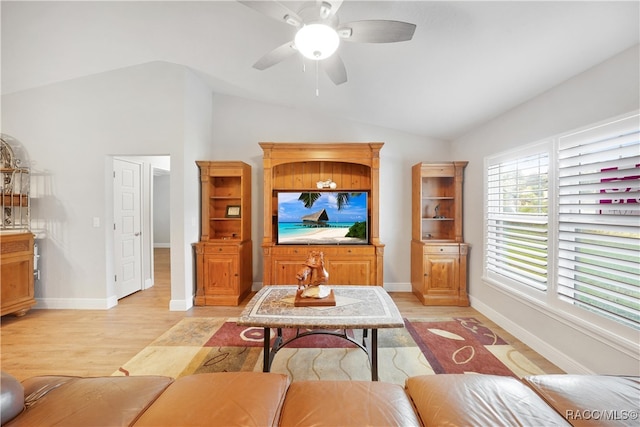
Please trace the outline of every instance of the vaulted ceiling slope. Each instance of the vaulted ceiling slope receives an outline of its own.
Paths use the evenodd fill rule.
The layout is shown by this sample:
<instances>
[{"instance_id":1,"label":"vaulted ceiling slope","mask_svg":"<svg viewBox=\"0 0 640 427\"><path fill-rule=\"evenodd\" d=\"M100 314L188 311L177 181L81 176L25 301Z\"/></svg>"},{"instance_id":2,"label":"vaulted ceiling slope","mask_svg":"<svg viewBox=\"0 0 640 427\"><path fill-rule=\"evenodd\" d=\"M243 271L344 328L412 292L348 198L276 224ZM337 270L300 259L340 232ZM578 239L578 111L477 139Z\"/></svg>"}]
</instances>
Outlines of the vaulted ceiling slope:
<instances>
[{"instance_id":1,"label":"vaulted ceiling slope","mask_svg":"<svg viewBox=\"0 0 640 427\"><path fill-rule=\"evenodd\" d=\"M155 60L181 64L195 70L217 92L332 115L425 136L449 140L629 48L640 43L639 1L565 2L543 1L344 1L338 11L342 23L373 18L411 22L418 25L412 41L387 44L341 43L338 52L348 71L348 82L336 86L308 60L294 56L262 72L251 67L264 53L294 38L295 28L267 17L236 1L114 1L104 2L82 1L59 2L1 1L2 93L10 93ZM292 9L299 9L305 2L282 2Z\"/></svg>"}]
</instances>

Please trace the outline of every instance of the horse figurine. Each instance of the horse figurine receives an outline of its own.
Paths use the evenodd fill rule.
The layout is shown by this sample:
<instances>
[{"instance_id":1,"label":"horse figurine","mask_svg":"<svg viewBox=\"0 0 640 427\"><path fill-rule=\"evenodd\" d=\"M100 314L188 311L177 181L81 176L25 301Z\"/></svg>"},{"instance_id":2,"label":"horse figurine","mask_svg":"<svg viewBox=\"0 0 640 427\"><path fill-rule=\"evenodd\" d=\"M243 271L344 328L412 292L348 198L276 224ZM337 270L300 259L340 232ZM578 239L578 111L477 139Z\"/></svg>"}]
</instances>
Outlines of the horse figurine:
<instances>
[{"instance_id":1,"label":"horse figurine","mask_svg":"<svg viewBox=\"0 0 640 427\"><path fill-rule=\"evenodd\" d=\"M304 263L304 267L299 270L296 275L296 278L298 282L298 289L306 290L308 287L319 286L327 283L329 275L324 266L324 254L320 251L311 251Z\"/></svg>"}]
</instances>

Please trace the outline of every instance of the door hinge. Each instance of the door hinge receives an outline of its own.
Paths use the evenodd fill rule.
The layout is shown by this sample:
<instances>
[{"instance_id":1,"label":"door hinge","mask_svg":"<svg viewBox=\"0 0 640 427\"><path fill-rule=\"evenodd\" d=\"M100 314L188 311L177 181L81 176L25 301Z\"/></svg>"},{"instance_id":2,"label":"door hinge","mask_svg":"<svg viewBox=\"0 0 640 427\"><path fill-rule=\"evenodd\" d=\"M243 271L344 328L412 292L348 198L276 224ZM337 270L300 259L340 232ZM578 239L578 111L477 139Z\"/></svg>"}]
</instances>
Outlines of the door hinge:
<instances>
[{"instance_id":1,"label":"door hinge","mask_svg":"<svg viewBox=\"0 0 640 427\"><path fill-rule=\"evenodd\" d=\"M114 275L114 282L117 282L117 275Z\"/></svg>"}]
</instances>

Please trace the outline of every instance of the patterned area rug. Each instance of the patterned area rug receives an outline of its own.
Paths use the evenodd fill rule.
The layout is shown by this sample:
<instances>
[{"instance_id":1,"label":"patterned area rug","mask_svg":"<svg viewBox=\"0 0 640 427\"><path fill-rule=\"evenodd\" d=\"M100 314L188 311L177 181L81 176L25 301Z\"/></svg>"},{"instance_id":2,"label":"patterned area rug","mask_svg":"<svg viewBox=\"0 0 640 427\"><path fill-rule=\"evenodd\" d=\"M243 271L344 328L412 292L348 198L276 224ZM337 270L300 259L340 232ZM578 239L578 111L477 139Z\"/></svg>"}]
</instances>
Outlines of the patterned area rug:
<instances>
[{"instance_id":1,"label":"patterned area rug","mask_svg":"<svg viewBox=\"0 0 640 427\"><path fill-rule=\"evenodd\" d=\"M403 385L407 377L416 375L450 373L478 373L517 376L545 373L492 331L473 318L449 318L445 319L405 319L405 328L380 329L378 333L379 380ZM235 371L262 371L263 328L237 326L233 318L184 318L120 368L114 375L163 375L179 377L196 373ZM295 340L277 352L270 371L288 374L292 380L370 380L371 376L367 355L358 347L346 340L328 335L312 335ZM355 339L361 341L361 331L347 331ZM285 340L295 334L295 330L284 330Z\"/></svg>"}]
</instances>

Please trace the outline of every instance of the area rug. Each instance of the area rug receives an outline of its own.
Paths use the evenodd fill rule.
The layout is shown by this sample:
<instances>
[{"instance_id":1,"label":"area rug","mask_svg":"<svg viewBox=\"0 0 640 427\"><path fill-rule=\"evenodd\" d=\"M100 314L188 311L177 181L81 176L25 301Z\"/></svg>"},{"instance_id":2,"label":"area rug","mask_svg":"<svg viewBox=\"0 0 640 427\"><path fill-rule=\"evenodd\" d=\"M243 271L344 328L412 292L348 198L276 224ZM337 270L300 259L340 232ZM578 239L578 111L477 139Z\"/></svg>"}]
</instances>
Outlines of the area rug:
<instances>
[{"instance_id":1,"label":"area rug","mask_svg":"<svg viewBox=\"0 0 640 427\"><path fill-rule=\"evenodd\" d=\"M419 319L405 319L405 328L383 329L378 330L378 366L379 380L404 385L406 377L427 374L458 373L478 373L521 377L526 375L543 374L544 372L491 330L473 318ZM164 375L176 378L196 373L242 371L262 371L263 328L236 326L235 318L184 318L112 374L116 376L131 375ZM358 347L346 340L326 335L312 335L294 341L277 352L270 371L288 374L292 381L307 380L371 380L371 372L367 355ZM361 340L361 331L356 330L347 332L357 340ZM284 330L285 339L294 334L294 330Z\"/></svg>"}]
</instances>

